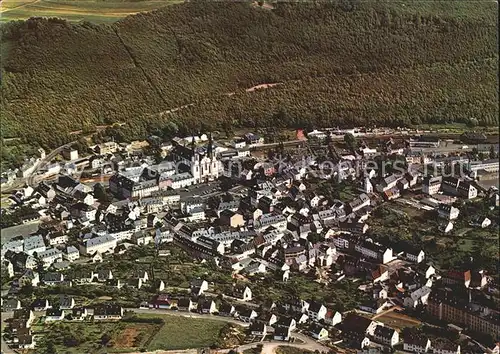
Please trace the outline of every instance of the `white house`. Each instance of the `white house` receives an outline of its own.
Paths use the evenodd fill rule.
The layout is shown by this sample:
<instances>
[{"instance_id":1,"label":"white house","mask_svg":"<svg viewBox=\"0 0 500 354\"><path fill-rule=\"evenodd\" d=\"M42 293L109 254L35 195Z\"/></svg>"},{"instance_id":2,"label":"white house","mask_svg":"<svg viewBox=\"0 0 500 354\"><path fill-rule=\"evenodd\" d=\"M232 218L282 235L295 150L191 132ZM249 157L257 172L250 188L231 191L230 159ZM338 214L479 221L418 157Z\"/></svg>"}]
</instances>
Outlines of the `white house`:
<instances>
[{"instance_id":1,"label":"white house","mask_svg":"<svg viewBox=\"0 0 500 354\"><path fill-rule=\"evenodd\" d=\"M53 248L49 248L44 251L37 254L37 255L43 262L45 268L47 268L51 265L56 262L62 261L62 252L57 249Z\"/></svg>"},{"instance_id":2,"label":"white house","mask_svg":"<svg viewBox=\"0 0 500 354\"><path fill-rule=\"evenodd\" d=\"M392 347L398 343L399 341L399 333L395 330L389 327L378 325L377 325L375 329L373 337L376 342Z\"/></svg>"},{"instance_id":3,"label":"white house","mask_svg":"<svg viewBox=\"0 0 500 354\"><path fill-rule=\"evenodd\" d=\"M404 344L403 347L404 351L416 353L424 353L428 352L431 347L431 343L429 339L420 335L416 334L408 334L403 337Z\"/></svg>"},{"instance_id":4,"label":"white house","mask_svg":"<svg viewBox=\"0 0 500 354\"><path fill-rule=\"evenodd\" d=\"M205 300L201 306L201 312L205 314L211 314L218 311L217 310L217 309L215 301L211 300L207 300L206 302Z\"/></svg>"},{"instance_id":5,"label":"white house","mask_svg":"<svg viewBox=\"0 0 500 354\"><path fill-rule=\"evenodd\" d=\"M63 258L69 261L70 262L72 262L78 259L79 259L80 255L78 250L77 248L73 246L68 246L63 254Z\"/></svg>"},{"instance_id":6,"label":"white house","mask_svg":"<svg viewBox=\"0 0 500 354\"><path fill-rule=\"evenodd\" d=\"M238 317L240 321L248 323L248 322L252 322L257 316L257 312L251 309L244 309L244 310L237 312L237 317Z\"/></svg>"},{"instance_id":7,"label":"white house","mask_svg":"<svg viewBox=\"0 0 500 354\"><path fill-rule=\"evenodd\" d=\"M24 239L24 252L28 254L29 255L33 255L34 253L38 253L42 252L46 250L46 247L42 236L40 235L33 235L35 236L30 236Z\"/></svg>"},{"instance_id":8,"label":"white house","mask_svg":"<svg viewBox=\"0 0 500 354\"><path fill-rule=\"evenodd\" d=\"M404 306L410 308L414 308L420 304L426 305L428 299L431 292L431 288L426 285L424 285L424 286L414 291L407 296L404 300Z\"/></svg>"},{"instance_id":9,"label":"white house","mask_svg":"<svg viewBox=\"0 0 500 354\"><path fill-rule=\"evenodd\" d=\"M328 338L329 333L328 332L324 327L315 323L313 323L309 328L309 332L312 337L318 340L322 340Z\"/></svg>"},{"instance_id":10,"label":"white house","mask_svg":"<svg viewBox=\"0 0 500 354\"><path fill-rule=\"evenodd\" d=\"M63 233L52 233L48 235L48 237L49 245L54 246L62 244L65 244L68 240L68 235L67 235Z\"/></svg>"},{"instance_id":11,"label":"white house","mask_svg":"<svg viewBox=\"0 0 500 354\"><path fill-rule=\"evenodd\" d=\"M233 287L233 295L234 297L244 301L251 301L252 299L252 293L251 289L247 286L237 286Z\"/></svg>"},{"instance_id":12,"label":"white house","mask_svg":"<svg viewBox=\"0 0 500 354\"><path fill-rule=\"evenodd\" d=\"M64 310L53 308L51 309L47 309L45 318L45 322L49 322L60 321L64 319L65 315L65 314Z\"/></svg>"},{"instance_id":13,"label":"white house","mask_svg":"<svg viewBox=\"0 0 500 354\"><path fill-rule=\"evenodd\" d=\"M324 320L326 324L331 325L329 326L334 326L341 322L342 321L342 317L339 311L333 311L329 310L325 316Z\"/></svg>"},{"instance_id":14,"label":"white house","mask_svg":"<svg viewBox=\"0 0 500 354\"><path fill-rule=\"evenodd\" d=\"M460 210L450 205L443 204L439 204L438 211L438 216L441 218L448 220L453 220L458 218Z\"/></svg>"},{"instance_id":15,"label":"white house","mask_svg":"<svg viewBox=\"0 0 500 354\"><path fill-rule=\"evenodd\" d=\"M312 301L309 305L307 312L308 317L313 321L317 321L324 320L327 313L327 309L324 305L314 301Z\"/></svg>"}]
</instances>

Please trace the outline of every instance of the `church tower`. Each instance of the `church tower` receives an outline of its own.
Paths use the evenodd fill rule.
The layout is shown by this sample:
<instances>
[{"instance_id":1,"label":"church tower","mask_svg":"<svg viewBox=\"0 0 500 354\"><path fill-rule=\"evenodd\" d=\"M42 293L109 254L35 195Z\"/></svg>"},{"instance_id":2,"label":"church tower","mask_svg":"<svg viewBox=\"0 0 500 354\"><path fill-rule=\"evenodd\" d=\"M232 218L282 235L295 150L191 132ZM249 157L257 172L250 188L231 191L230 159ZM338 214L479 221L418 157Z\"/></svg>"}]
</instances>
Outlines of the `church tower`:
<instances>
[{"instance_id":1,"label":"church tower","mask_svg":"<svg viewBox=\"0 0 500 354\"><path fill-rule=\"evenodd\" d=\"M191 160L191 173L194 179L195 183L199 183L200 181L201 174L200 167L200 159L199 155L196 150L195 140L195 136L193 134L192 138L191 147L191 155L192 153Z\"/></svg>"},{"instance_id":2,"label":"church tower","mask_svg":"<svg viewBox=\"0 0 500 354\"><path fill-rule=\"evenodd\" d=\"M364 184L363 188L364 192L369 194L372 193L373 193L373 186L371 182L369 177L367 175L364 180Z\"/></svg>"}]
</instances>

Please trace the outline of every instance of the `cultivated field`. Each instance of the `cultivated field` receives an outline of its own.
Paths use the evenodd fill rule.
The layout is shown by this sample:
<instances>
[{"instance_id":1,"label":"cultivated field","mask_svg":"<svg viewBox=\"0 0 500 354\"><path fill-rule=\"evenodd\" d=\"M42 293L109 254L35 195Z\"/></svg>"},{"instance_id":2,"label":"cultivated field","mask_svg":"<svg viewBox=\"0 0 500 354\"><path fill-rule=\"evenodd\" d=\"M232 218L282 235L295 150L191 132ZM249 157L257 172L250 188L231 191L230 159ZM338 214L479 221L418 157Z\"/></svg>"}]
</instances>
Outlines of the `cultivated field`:
<instances>
[{"instance_id":1,"label":"cultivated field","mask_svg":"<svg viewBox=\"0 0 500 354\"><path fill-rule=\"evenodd\" d=\"M396 329L401 329L405 327L414 327L420 325L421 322L418 320L403 314L392 311L382 316L377 318L376 320Z\"/></svg>"},{"instance_id":2,"label":"cultivated field","mask_svg":"<svg viewBox=\"0 0 500 354\"><path fill-rule=\"evenodd\" d=\"M32 17L56 17L65 19L69 21L76 22L85 20L95 23L111 23L129 15L141 12L153 10L170 4L182 2L182 0L155 0L133 1L107 0L98 1L88 0L3 0L1 4L0 15L0 21L5 22L15 20L23 20Z\"/></svg>"}]
</instances>

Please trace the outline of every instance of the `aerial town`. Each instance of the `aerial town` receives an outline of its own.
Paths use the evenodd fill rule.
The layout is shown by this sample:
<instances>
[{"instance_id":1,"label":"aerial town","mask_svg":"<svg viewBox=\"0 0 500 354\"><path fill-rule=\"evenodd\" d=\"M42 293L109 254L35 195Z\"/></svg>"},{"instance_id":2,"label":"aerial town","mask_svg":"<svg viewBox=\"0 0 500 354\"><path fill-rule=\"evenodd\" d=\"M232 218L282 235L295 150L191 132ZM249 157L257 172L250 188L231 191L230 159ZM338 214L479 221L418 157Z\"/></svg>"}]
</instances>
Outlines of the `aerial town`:
<instances>
[{"instance_id":1,"label":"aerial town","mask_svg":"<svg viewBox=\"0 0 500 354\"><path fill-rule=\"evenodd\" d=\"M235 137L216 132L205 132L165 141L153 135L144 141L120 142L110 140L96 144L81 152L70 143L50 153L42 150L18 169L2 174L2 191L8 191L8 204L2 203L2 353L109 353L196 349L214 353L258 353L268 345L286 345L300 353L500 353L500 338L498 258L499 201L498 182L498 138L472 132L454 136L423 131L355 128L349 129L293 130L284 138L270 140L258 131L245 131Z\"/></svg>"}]
</instances>

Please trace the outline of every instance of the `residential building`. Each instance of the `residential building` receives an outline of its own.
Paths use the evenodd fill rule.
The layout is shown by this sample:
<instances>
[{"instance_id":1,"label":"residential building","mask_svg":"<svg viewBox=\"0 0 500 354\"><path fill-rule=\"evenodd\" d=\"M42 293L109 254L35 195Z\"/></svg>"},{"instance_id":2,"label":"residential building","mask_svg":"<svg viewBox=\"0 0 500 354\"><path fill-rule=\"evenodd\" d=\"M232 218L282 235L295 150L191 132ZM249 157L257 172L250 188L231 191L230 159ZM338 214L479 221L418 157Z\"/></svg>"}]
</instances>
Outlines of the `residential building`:
<instances>
[{"instance_id":1,"label":"residential building","mask_svg":"<svg viewBox=\"0 0 500 354\"><path fill-rule=\"evenodd\" d=\"M94 320L97 321L116 320L120 320L123 316L123 308L120 306L116 305L104 304L100 304L102 305L97 305L94 309Z\"/></svg>"},{"instance_id":2,"label":"residential building","mask_svg":"<svg viewBox=\"0 0 500 354\"><path fill-rule=\"evenodd\" d=\"M249 331L251 335L258 336L265 336L267 333L267 328L266 324L259 322L253 322L249 327Z\"/></svg>"},{"instance_id":3,"label":"residential building","mask_svg":"<svg viewBox=\"0 0 500 354\"><path fill-rule=\"evenodd\" d=\"M80 255L80 254L77 248L73 246L68 246L63 254L63 259L65 259L70 262L74 262L75 260L79 259Z\"/></svg>"},{"instance_id":4,"label":"residential building","mask_svg":"<svg viewBox=\"0 0 500 354\"><path fill-rule=\"evenodd\" d=\"M404 334L403 337L404 344L403 347L404 351L415 353L427 353L431 347L431 341L425 336L415 332Z\"/></svg>"},{"instance_id":5,"label":"residential building","mask_svg":"<svg viewBox=\"0 0 500 354\"><path fill-rule=\"evenodd\" d=\"M290 328L284 327L277 327L275 330L273 338L274 340L283 341L287 341L289 340L291 336L291 332Z\"/></svg>"},{"instance_id":6,"label":"residential building","mask_svg":"<svg viewBox=\"0 0 500 354\"><path fill-rule=\"evenodd\" d=\"M252 299L252 293L251 289L247 286L243 285L234 285L233 288L232 292L232 296L238 299L245 301L251 301Z\"/></svg>"},{"instance_id":7,"label":"residential building","mask_svg":"<svg viewBox=\"0 0 500 354\"><path fill-rule=\"evenodd\" d=\"M322 304L315 301L309 302L309 306L307 312L308 317L313 321L317 321L324 320L327 313L327 308Z\"/></svg>"},{"instance_id":8,"label":"residential building","mask_svg":"<svg viewBox=\"0 0 500 354\"><path fill-rule=\"evenodd\" d=\"M438 216L446 220L453 220L458 218L460 212L459 209L450 205L445 204L441 203L438 208Z\"/></svg>"},{"instance_id":9,"label":"residential building","mask_svg":"<svg viewBox=\"0 0 500 354\"><path fill-rule=\"evenodd\" d=\"M64 320L65 314L64 310L56 308L50 308L52 309L47 309L45 317L45 322L52 322Z\"/></svg>"},{"instance_id":10,"label":"residential building","mask_svg":"<svg viewBox=\"0 0 500 354\"><path fill-rule=\"evenodd\" d=\"M388 346L392 347L398 343L399 341L399 333L395 330L389 327L384 326L380 325L377 325L375 329L373 337L375 341Z\"/></svg>"},{"instance_id":11,"label":"residential building","mask_svg":"<svg viewBox=\"0 0 500 354\"><path fill-rule=\"evenodd\" d=\"M83 243L80 247L80 251L82 254L89 255L95 254L96 252L103 253L109 252L113 252L116 247L117 243L116 239L108 234L103 236L99 236L88 240Z\"/></svg>"},{"instance_id":12,"label":"residential building","mask_svg":"<svg viewBox=\"0 0 500 354\"><path fill-rule=\"evenodd\" d=\"M24 241L24 252L28 254L29 255L34 255L35 253L39 253L45 251L46 247L42 236L40 235L33 235L35 236L30 236L25 238Z\"/></svg>"},{"instance_id":13,"label":"residential building","mask_svg":"<svg viewBox=\"0 0 500 354\"><path fill-rule=\"evenodd\" d=\"M428 300L426 311L440 320L466 327L474 331L490 334L494 340L500 340L500 327L499 314L498 310L494 308L490 308L475 302L468 298L455 293L450 289L434 289Z\"/></svg>"},{"instance_id":14,"label":"residential building","mask_svg":"<svg viewBox=\"0 0 500 354\"><path fill-rule=\"evenodd\" d=\"M327 339L329 334L328 330L324 327L316 323L312 323L309 328L308 331L309 333L314 339L321 340Z\"/></svg>"},{"instance_id":15,"label":"residential building","mask_svg":"<svg viewBox=\"0 0 500 354\"><path fill-rule=\"evenodd\" d=\"M441 188L442 181L442 177L440 176L436 176L438 177L427 177L423 179L422 184L422 191L424 194L433 195L438 193L438 192Z\"/></svg>"}]
</instances>

